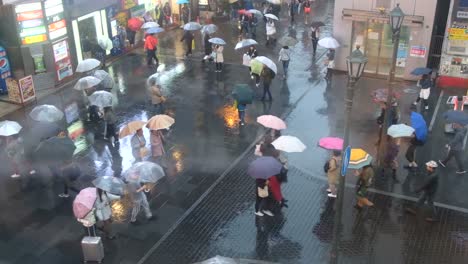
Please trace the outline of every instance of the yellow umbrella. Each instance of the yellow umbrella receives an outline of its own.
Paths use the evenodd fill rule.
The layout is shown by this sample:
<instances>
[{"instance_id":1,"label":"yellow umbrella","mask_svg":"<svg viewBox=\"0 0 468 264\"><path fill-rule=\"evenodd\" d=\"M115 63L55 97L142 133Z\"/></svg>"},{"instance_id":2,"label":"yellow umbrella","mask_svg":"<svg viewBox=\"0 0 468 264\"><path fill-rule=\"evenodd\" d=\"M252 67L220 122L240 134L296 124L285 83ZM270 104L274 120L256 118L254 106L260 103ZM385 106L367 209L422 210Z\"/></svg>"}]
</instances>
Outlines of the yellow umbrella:
<instances>
[{"instance_id":1,"label":"yellow umbrella","mask_svg":"<svg viewBox=\"0 0 468 264\"><path fill-rule=\"evenodd\" d=\"M359 169L363 167L371 164L373 158L366 151L362 149L352 149L351 152L349 164L348 168L353 169Z\"/></svg>"},{"instance_id":2,"label":"yellow umbrella","mask_svg":"<svg viewBox=\"0 0 468 264\"><path fill-rule=\"evenodd\" d=\"M167 129L172 126L175 122L175 120L171 117L167 115L155 115L149 120L146 126L151 130L154 130Z\"/></svg>"},{"instance_id":3,"label":"yellow umbrella","mask_svg":"<svg viewBox=\"0 0 468 264\"><path fill-rule=\"evenodd\" d=\"M131 122L130 122L123 127L119 134L119 138L123 138L127 136L135 134L137 130L141 129L147 123L143 121L133 121Z\"/></svg>"}]
</instances>

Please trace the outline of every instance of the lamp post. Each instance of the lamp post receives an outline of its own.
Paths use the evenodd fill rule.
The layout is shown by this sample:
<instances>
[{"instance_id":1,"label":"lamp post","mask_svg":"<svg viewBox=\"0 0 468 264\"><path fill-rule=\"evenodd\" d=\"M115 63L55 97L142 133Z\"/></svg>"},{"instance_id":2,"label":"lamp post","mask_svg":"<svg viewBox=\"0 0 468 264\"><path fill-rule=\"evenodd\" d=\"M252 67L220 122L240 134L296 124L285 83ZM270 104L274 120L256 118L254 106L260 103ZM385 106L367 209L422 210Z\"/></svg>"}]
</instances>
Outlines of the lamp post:
<instances>
[{"instance_id":1,"label":"lamp post","mask_svg":"<svg viewBox=\"0 0 468 264\"><path fill-rule=\"evenodd\" d=\"M369 59L359 50L361 46L357 46L355 50L346 59L348 74L348 83L346 91L345 106L345 117L344 122L345 122L343 150L343 155L345 154L345 150L349 143L349 134L351 117L352 107L353 105L354 89L356 83L360 78ZM343 208L345 184L345 175L341 175L339 182L337 200L336 215L335 213L334 241L331 254L331 263L338 263L339 246L341 237L342 225L341 221ZM341 166L347 166L347 164L342 163Z\"/></svg>"},{"instance_id":2,"label":"lamp post","mask_svg":"<svg viewBox=\"0 0 468 264\"><path fill-rule=\"evenodd\" d=\"M386 137L388 125L391 122L390 117L390 109L392 105L393 95L393 90L395 75L397 58L401 28L405 15L399 6L399 3L389 14L390 23L392 30L393 54L391 68L389 73L388 84L388 94L387 98L385 116L381 131L380 139L379 153L378 151L380 165L383 164L384 153L386 146Z\"/></svg>"}]
</instances>

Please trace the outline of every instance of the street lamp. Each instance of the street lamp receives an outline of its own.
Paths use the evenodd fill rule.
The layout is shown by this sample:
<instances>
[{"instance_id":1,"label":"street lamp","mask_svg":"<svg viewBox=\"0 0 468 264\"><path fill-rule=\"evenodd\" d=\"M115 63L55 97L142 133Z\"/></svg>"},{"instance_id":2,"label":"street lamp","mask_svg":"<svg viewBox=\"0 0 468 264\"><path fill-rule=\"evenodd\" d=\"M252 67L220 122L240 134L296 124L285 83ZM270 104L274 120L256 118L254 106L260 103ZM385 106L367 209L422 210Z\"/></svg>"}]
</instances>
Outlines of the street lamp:
<instances>
[{"instance_id":1,"label":"street lamp","mask_svg":"<svg viewBox=\"0 0 468 264\"><path fill-rule=\"evenodd\" d=\"M357 46L355 50L346 58L346 62L348 71L348 82L345 102L346 106L345 111L345 124L343 150L342 155L346 155L344 151L349 144L349 134L354 92L354 87L357 81L359 80L363 73L368 60L360 50L360 46ZM339 181L336 212L335 216L334 241L331 254L331 263L338 263L338 254L342 226L341 219L342 219L345 184L345 175L341 176ZM347 166L347 164L342 163L341 166ZM343 156L342 160L345 160Z\"/></svg>"}]
</instances>

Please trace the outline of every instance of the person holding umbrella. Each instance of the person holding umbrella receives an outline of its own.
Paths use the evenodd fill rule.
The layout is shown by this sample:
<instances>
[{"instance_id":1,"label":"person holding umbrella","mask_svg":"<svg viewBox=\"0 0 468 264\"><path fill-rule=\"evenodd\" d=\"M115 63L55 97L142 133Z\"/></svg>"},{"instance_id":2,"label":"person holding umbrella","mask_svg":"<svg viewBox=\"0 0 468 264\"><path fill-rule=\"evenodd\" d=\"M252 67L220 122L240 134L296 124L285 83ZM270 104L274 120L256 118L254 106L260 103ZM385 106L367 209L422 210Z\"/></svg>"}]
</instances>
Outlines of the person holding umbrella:
<instances>
[{"instance_id":1,"label":"person holding umbrella","mask_svg":"<svg viewBox=\"0 0 468 264\"><path fill-rule=\"evenodd\" d=\"M213 46L214 54L215 52L215 57L214 59L216 67L215 72L222 72L223 64L224 61L223 52L224 47L221 45L216 44Z\"/></svg>"},{"instance_id":2,"label":"person holding umbrella","mask_svg":"<svg viewBox=\"0 0 468 264\"><path fill-rule=\"evenodd\" d=\"M412 104L417 105L422 99L422 103L423 105L425 110L429 109L428 103L428 99L430 95L430 89L431 89L433 85L431 79L428 74L423 74L420 80L418 81L417 86L421 88L417 100Z\"/></svg>"},{"instance_id":3,"label":"person holding umbrella","mask_svg":"<svg viewBox=\"0 0 468 264\"><path fill-rule=\"evenodd\" d=\"M152 156L155 160L161 157L165 154L164 145L164 136L161 130L151 130L150 133L150 138L151 150Z\"/></svg>"},{"instance_id":4,"label":"person holding umbrella","mask_svg":"<svg viewBox=\"0 0 468 264\"><path fill-rule=\"evenodd\" d=\"M144 49L146 52L147 61L147 65L149 66L153 65L153 58L155 61L157 66L159 63L159 61L156 55L157 49L158 40L155 34L147 34L145 38Z\"/></svg>"},{"instance_id":5,"label":"person holding umbrella","mask_svg":"<svg viewBox=\"0 0 468 264\"><path fill-rule=\"evenodd\" d=\"M374 176L374 171L371 165L367 165L362 168L360 172L356 169L355 173L359 178L357 184L356 183L357 188L356 190L357 202L355 206L356 209L361 210L364 206L368 206L372 207L374 204L370 201L368 200L367 195L367 191L369 187L372 183Z\"/></svg>"},{"instance_id":6,"label":"person holding umbrella","mask_svg":"<svg viewBox=\"0 0 468 264\"><path fill-rule=\"evenodd\" d=\"M205 54L204 58L202 59L202 63L205 63L206 60L212 60L211 56L212 54L212 43L209 41L211 38L210 34L208 32L204 32L203 37L204 46Z\"/></svg>"},{"instance_id":7,"label":"person holding umbrella","mask_svg":"<svg viewBox=\"0 0 468 264\"><path fill-rule=\"evenodd\" d=\"M261 73L261 77L263 78L263 95L261 99L261 101L265 101L267 94L269 97L269 101L273 101L272 96L270 90L270 86L275 74L274 73L272 70L265 65Z\"/></svg>"},{"instance_id":8,"label":"person holding umbrella","mask_svg":"<svg viewBox=\"0 0 468 264\"><path fill-rule=\"evenodd\" d=\"M6 146L5 150L13 168L13 173L10 178L17 178L21 176L21 172L20 165L25 166L29 168L29 174L36 174L35 170L31 168L31 165L26 161L25 154L25 148L24 144L23 139L15 134L16 135L11 135L6 137Z\"/></svg>"},{"instance_id":9,"label":"person holding umbrella","mask_svg":"<svg viewBox=\"0 0 468 264\"><path fill-rule=\"evenodd\" d=\"M341 151L337 150L333 150L332 155L328 162L328 170L326 171L327 175L329 188L327 189L328 195L328 197L332 198L336 198L337 196L337 186L339 182L340 173L341 155Z\"/></svg>"},{"instance_id":10,"label":"person holding umbrella","mask_svg":"<svg viewBox=\"0 0 468 264\"><path fill-rule=\"evenodd\" d=\"M335 49L331 48L330 48L327 53L326 68L326 74L325 78L326 80L330 80L332 76L332 70L334 69L335 65L334 61L335 57Z\"/></svg>"},{"instance_id":11,"label":"person holding umbrella","mask_svg":"<svg viewBox=\"0 0 468 264\"><path fill-rule=\"evenodd\" d=\"M412 105L410 108L411 112L410 117L411 121L411 125L415 130L415 131L411 138L410 145L407 150L405 154L406 159L408 160L409 164L403 167L410 169L414 169L418 167L417 163L415 161L415 154L417 146L423 146L427 138L427 126L425 121L421 114L416 112L416 106Z\"/></svg>"},{"instance_id":12,"label":"person holding umbrella","mask_svg":"<svg viewBox=\"0 0 468 264\"><path fill-rule=\"evenodd\" d=\"M106 106L108 107L104 107L104 119L106 123L106 133L104 139L108 139L112 141L117 147L119 144L119 137L117 131L116 125L117 121L117 118L113 110L112 106Z\"/></svg>"},{"instance_id":13,"label":"person holding umbrella","mask_svg":"<svg viewBox=\"0 0 468 264\"><path fill-rule=\"evenodd\" d=\"M320 32L319 27L316 27L312 26L311 29L311 37L313 49L313 55L315 56L317 48L318 40L319 40L319 36Z\"/></svg>"},{"instance_id":14,"label":"person holding umbrella","mask_svg":"<svg viewBox=\"0 0 468 264\"><path fill-rule=\"evenodd\" d=\"M275 24L272 18L267 18L266 26L266 30L267 40L266 45L267 47L270 43L272 44L276 43L276 41L275 37L274 37L276 33L276 29Z\"/></svg>"},{"instance_id":15,"label":"person holding umbrella","mask_svg":"<svg viewBox=\"0 0 468 264\"><path fill-rule=\"evenodd\" d=\"M112 221L111 216L112 218L111 200L107 192L99 188L96 188L97 192L97 197L94 205L95 211L96 220L100 222L102 225L102 230L108 239L111 240L115 239L115 235L112 234L112 224L111 226Z\"/></svg>"},{"instance_id":16,"label":"person holding umbrella","mask_svg":"<svg viewBox=\"0 0 468 264\"><path fill-rule=\"evenodd\" d=\"M141 161L144 156L146 156L146 153L143 153L142 149L145 149L146 143L145 137L144 137L142 128L141 128L136 131L136 132L132 137L131 139L132 153L135 159L135 161Z\"/></svg>"},{"instance_id":17,"label":"person holding umbrella","mask_svg":"<svg viewBox=\"0 0 468 264\"><path fill-rule=\"evenodd\" d=\"M387 140L387 146L385 155L384 160L384 165L382 168L382 175L386 174L385 173L385 168L390 168L392 171L392 177L395 182L398 183L397 174L398 163L397 159L400 147L400 141L398 138L394 138L388 135Z\"/></svg>"},{"instance_id":18,"label":"person holding umbrella","mask_svg":"<svg viewBox=\"0 0 468 264\"><path fill-rule=\"evenodd\" d=\"M278 61L282 63L283 67L283 73L284 71L283 78L286 79L288 71L289 64L290 60L291 52L288 46L283 46L279 53L279 56Z\"/></svg>"},{"instance_id":19,"label":"person holding umbrella","mask_svg":"<svg viewBox=\"0 0 468 264\"><path fill-rule=\"evenodd\" d=\"M137 181L131 181L127 184L129 191L133 194L134 202L131 217L130 223L133 224L137 224L137 217L141 209L142 208L143 208L146 218L149 221L154 220L155 218L152 213L146 196L144 192L148 189L148 186Z\"/></svg>"},{"instance_id":20,"label":"person holding umbrella","mask_svg":"<svg viewBox=\"0 0 468 264\"><path fill-rule=\"evenodd\" d=\"M457 174L465 174L466 170L464 169L463 160L463 144L465 136L467 132L467 128L457 123L454 123L453 126L455 132L455 136L453 138L446 146L448 149L448 153L445 159L438 161L441 166L445 168L447 163L454 157L458 167Z\"/></svg>"},{"instance_id":21,"label":"person holding umbrella","mask_svg":"<svg viewBox=\"0 0 468 264\"><path fill-rule=\"evenodd\" d=\"M186 48L186 52L185 57L187 57L190 55L192 55L192 43L194 39L194 34L189 30L185 30L183 36L181 40L181 42L184 42L185 40Z\"/></svg>"},{"instance_id":22,"label":"person holding umbrella","mask_svg":"<svg viewBox=\"0 0 468 264\"><path fill-rule=\"evenodd\" d=\"M245 54L246 55L250 58L250 61L256 57L258 56L258 52L255 46L253 45L251 45L248 50ZM252 73L252 70L250 66L249 65L249 70L251 73L251 78L255 80L257 88L260 84L260 76L257 74L256 73Z\"/></svg>"},{"instance_id":23,"label":"person holding umbrella","mask_svg":"<svg viewBox=\"0 0 468 264\"><path fill-rule=\"evenodd\" d=\"M172 16L171 18L172 13L171 8L168 1L164 5L163 10L164 20L167 26L173 23L170 21L172 20Z\"/></svg>"},{"instance_id":24,"label":"person holding umbrella","mask_svg":"<svg viewBox=\"0 0 468 264\"><path fill-rule=\"evenodd\" d=\"M158 114L162 114L164 112L164 108L163 103L164 103L166 99L162 94L161 90L158 84L157 83L156 78L151 78L149 81L150 90L151 98L152 103Z\"/></svg>"}]
</instances>

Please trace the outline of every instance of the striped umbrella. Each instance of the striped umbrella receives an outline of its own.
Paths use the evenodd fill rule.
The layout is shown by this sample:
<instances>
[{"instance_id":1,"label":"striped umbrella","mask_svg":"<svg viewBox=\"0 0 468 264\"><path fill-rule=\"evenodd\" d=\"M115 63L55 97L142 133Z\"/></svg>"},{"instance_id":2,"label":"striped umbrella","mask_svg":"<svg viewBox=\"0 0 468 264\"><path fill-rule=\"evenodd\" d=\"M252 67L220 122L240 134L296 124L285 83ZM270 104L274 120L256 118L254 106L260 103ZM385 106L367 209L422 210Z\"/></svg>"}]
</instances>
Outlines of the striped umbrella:
<instances>
[{"instance_id":1,"label":"striped umbrella","mask_svg":"<svg viewBox=\"0 0 468 264\"><path fill-rule=\"evenodd\" d=\"M373 159L371 155L368 154L365 150L361 149L352 149L351 152L349 164L348 168L351 169L359 169L365 166L370 165Z\"/></svg>"}]
</instances>

